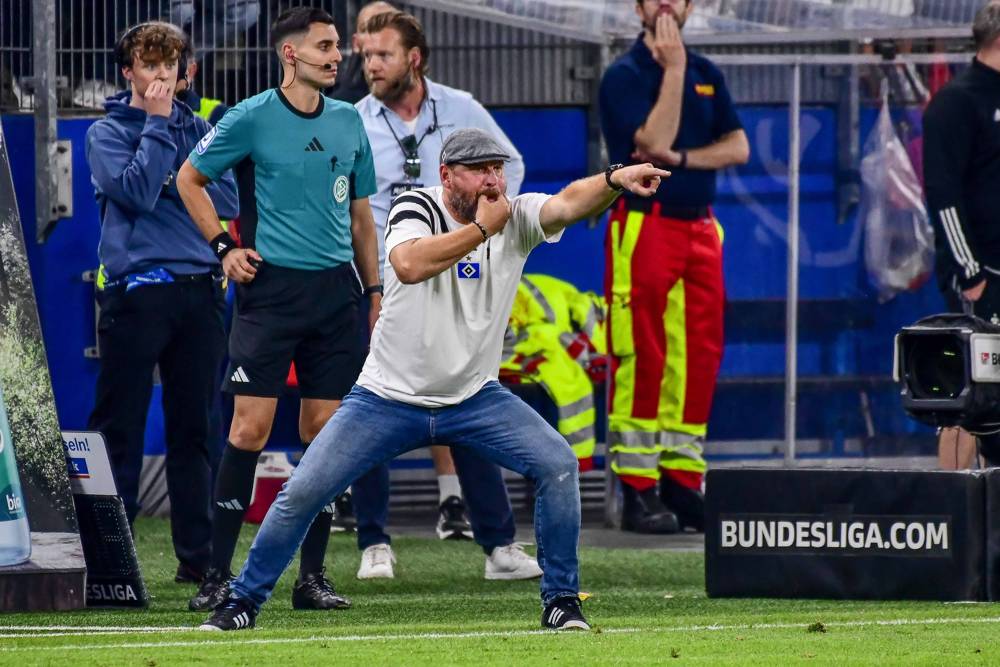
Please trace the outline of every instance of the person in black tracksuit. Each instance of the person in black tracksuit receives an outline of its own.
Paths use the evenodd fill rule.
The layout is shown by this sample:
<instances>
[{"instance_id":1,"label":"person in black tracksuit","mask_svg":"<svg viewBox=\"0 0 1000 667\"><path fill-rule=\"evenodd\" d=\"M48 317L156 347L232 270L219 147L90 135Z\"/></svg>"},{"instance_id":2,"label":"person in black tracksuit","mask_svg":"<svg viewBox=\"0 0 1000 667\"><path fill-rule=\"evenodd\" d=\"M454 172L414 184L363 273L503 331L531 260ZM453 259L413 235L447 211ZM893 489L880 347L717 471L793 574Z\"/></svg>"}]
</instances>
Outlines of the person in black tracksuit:
<instances>
[{"instance_id":1,"label":"person in black tracksuit","mask_svg":"<svg viewBox=\"0 0 1000 667\"><path fill-rule=\"evenodd\" d=\"M988 321L1000 324L1000 4L990 3L979 11L972 26L977 52L971 66L959 74L936 94L924 113L924 176L928 210L935 232L937 280L950 310L956 312L968 311ZM941 439L941 461L949 467L965 467L974 454L974 441L968 433L944 428ZM981 454L990 465L1000 465L1000 438L999 434L980 437ZM952 465L952 455L945 455L944 448L957 447Z\"/></svg>"}]
</instances>

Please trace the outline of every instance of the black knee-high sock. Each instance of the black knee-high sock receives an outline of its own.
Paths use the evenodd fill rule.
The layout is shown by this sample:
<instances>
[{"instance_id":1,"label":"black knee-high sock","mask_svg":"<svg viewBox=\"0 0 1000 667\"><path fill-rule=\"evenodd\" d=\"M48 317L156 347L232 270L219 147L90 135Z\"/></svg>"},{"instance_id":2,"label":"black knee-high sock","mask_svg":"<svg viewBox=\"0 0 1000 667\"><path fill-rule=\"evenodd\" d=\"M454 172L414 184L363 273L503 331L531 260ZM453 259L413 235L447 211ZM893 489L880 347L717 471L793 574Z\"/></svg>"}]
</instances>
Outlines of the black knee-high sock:
<instances>
[{"instance_id":1,"label":"black knee-high sock","mask_svg":"<svg viewBox=\"0 0 1000 667\"><path fill-rule=\"evenodd\" d=\"M219 466L214 493L212 555L212 567L224 572L229 572L233 555L244 517L251 499L256 466L260 453L242 450L237 448L227 441Z\"/></svg>"},{"instance_id":2,"label":"black knee-high sock","mask_svg":"<svg viewBox=\"0 0 1000 667\"><path fill-rule=\"evenodd\" d=\"M300 577L322 570L329 539L334 509L334 503L332 499L315 518L308 531L303 541L300 552ZM304 448L308 447L309 443L303 443Z\"/></svg>"}]
</instances>

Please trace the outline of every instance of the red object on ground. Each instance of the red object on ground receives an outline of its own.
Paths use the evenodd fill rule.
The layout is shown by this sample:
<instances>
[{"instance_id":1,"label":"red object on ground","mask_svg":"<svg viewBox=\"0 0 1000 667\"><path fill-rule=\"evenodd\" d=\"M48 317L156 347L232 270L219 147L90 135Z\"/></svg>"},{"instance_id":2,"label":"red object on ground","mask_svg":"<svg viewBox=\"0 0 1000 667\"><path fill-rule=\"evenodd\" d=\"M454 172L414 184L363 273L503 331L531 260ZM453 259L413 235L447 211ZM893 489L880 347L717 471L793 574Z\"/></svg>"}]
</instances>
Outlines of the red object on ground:
<instances>
[{"instance_id":1,"label":"red object on ground","mask_svg":"<svg viewBox=\"0 0 1000 667\"><path fill-rule=\"evenodd\" d=\"M245 522L260 524L284 483L289 477L294 468L285 453L265 453L261 454L256 470L250 505L244 517Z\"/></svg>"}]
</instances>

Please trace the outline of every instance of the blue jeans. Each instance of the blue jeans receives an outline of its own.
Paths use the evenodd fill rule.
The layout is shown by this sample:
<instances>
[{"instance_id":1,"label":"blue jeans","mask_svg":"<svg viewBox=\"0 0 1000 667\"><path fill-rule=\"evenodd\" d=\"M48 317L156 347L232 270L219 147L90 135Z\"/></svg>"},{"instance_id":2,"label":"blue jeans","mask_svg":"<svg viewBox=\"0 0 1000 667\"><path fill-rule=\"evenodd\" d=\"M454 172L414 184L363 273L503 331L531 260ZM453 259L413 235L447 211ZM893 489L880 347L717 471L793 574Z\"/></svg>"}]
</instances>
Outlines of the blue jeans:
<instances>
[{"instance_id":1,"label":"blue jeans","mask_svg":"<svg viewBox=\"0 0 1000 667\"><path fill-rule=\"evenodd\" d=\"M516 525L506 486L499 468L469 448L451 447L456 472L462 488L475 541L488 556L497 547L511 544L515 541ZM377 544L391 544L391 539L385 530L389 515L390 472L388 463L380 463L351 484L352 503L357 521L356 533L359 551ZM363 348L367 350L370 344L368 323L369 299L362 299L359 305L359 333Z\"/></svg>"},{"instance_id":2,"label":"blue jeans","mask_svg":"<svg viewBox=\"0 0 1000 667\"><path fill-rule=\"evenodd\" d=\"M462 487L475 540L488 555L495 547L508 545L514 542L516 529L513 512L501 472L498 467L469 448L453 447L452 454L456 471ZM383 462L351 484L352 500L357 521L357 542L360 550L376 544L391 544L391 538L385 531L389 508L390 483L389 466Z\"/></svg>"},{"instance_id":3,"label":"blue jeans","mask_svg":"<svg viewBox=\"0 0 1000 667\"><path fill-rule=\"evenodd\" d=\"M545 604L557 598L579 594L577 549L580 525L580 502L577 461L567 442L533 410L496 382L490 382L474 396L459 405L443 408L426 408L384 399L356 385L312 443L269 510L238 578L232 584L233 595L261 606L270 596L275 584L292 559L316 514L361 474L411 449L442 443L474 449L486 458L533 480L536 492L535 525L538 563L542 569L541 596Z\"/></svg>"}]
</instances>

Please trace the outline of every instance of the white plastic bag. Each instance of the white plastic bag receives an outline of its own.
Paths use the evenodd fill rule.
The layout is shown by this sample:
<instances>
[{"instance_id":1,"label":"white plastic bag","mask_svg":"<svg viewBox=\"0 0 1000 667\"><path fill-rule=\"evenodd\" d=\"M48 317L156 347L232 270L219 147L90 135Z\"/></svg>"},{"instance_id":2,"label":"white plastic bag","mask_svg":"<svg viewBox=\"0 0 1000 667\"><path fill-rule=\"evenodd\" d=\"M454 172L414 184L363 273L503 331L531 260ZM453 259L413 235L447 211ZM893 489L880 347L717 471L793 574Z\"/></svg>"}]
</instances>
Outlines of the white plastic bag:
<instances>
[{"instance_id":1,"label":"white plastic bag","mask_svg":"<svg viewBox=\"0 0 1000 667\"><path fill-rule=\"evenodd\" d=\"M909 157L892 124L887 95L883 95L882 107L877 123L866 141L860 170L862 183L860 214L865 233L865 264L869 281L876 290L880 302L888 301L901 291L915 289L921 286L929 276L933 265L934 237L923 199L922 187Z\"/></svg>"}]
</instances>

